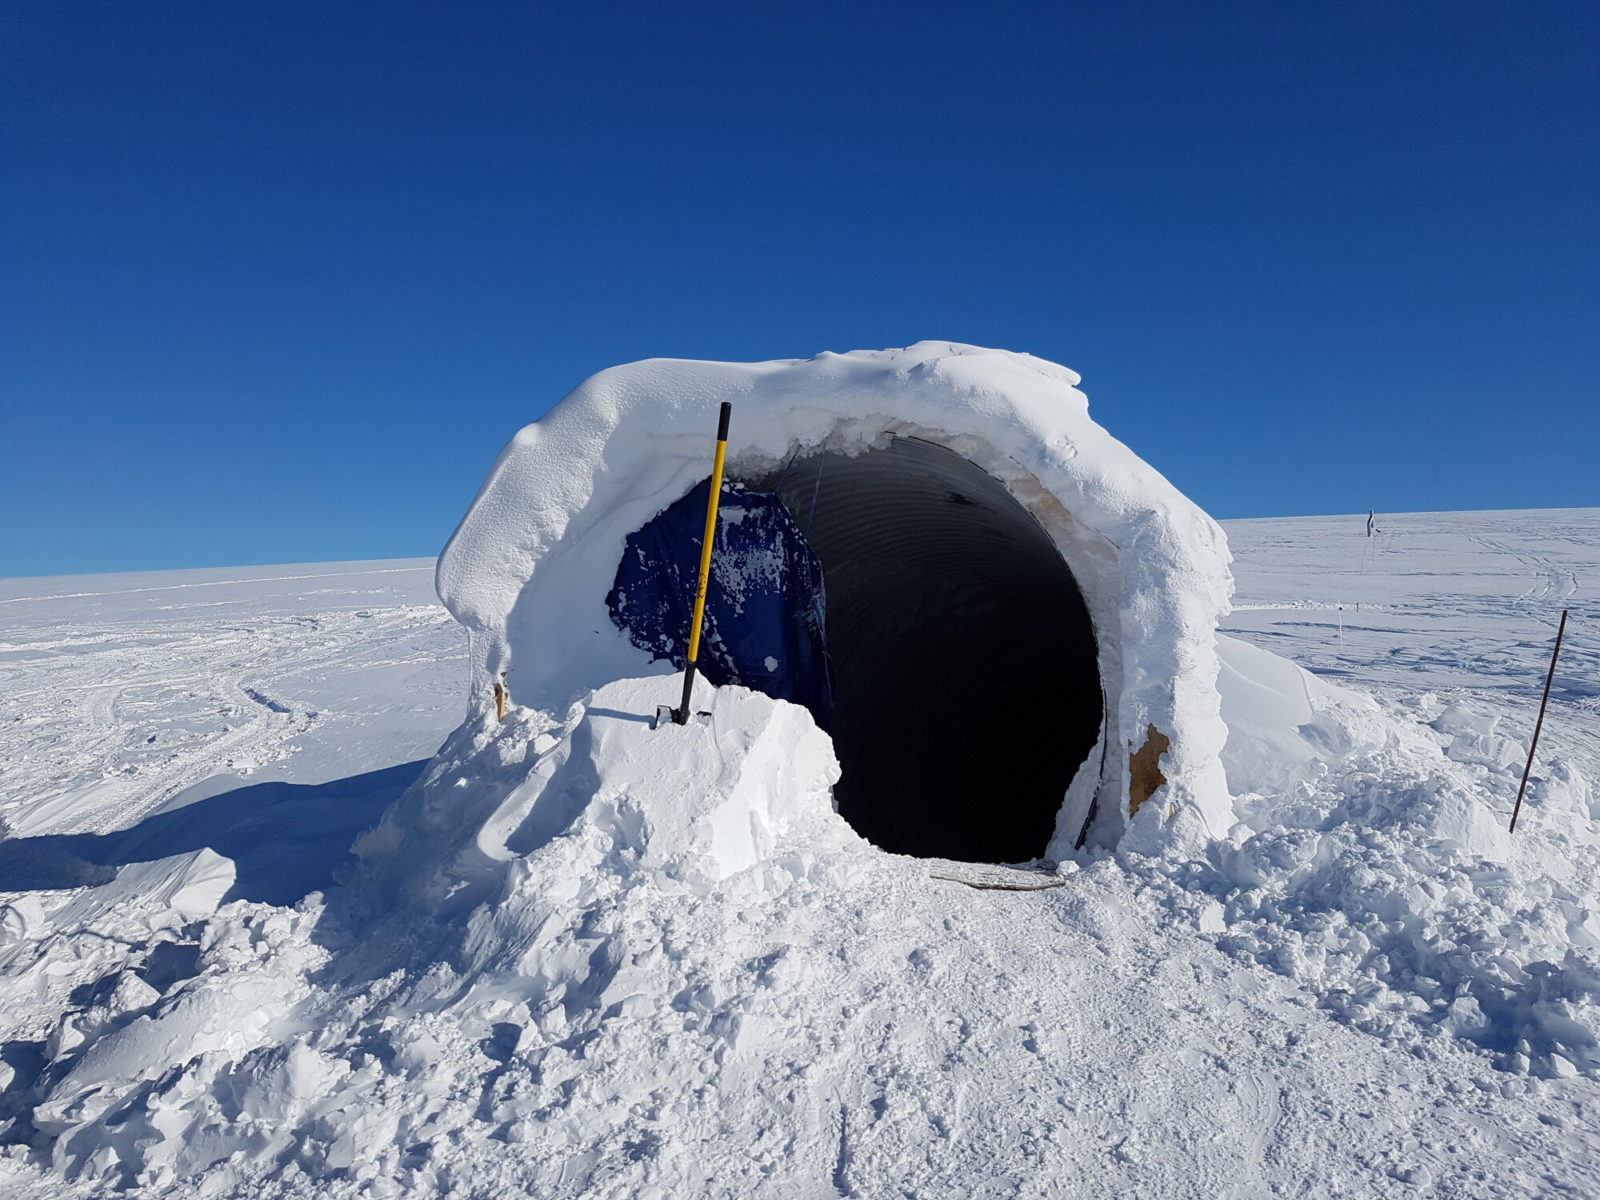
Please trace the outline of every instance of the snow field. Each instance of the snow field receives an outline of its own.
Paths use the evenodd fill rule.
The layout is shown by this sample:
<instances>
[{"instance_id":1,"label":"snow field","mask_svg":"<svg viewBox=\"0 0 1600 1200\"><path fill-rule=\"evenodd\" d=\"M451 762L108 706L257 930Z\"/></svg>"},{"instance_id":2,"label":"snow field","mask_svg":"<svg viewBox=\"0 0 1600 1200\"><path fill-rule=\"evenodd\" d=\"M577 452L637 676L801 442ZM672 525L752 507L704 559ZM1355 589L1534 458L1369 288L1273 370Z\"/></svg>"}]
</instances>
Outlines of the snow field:
<instances>
[{"instance_id":1,"label":"snow field","mask_svg":"<svg viewBox=\"0 0 1600 1200\"><path fill-rule=\"evenodd\" d=\"M0 721L8 753L0 816L16 834L102 832L125 827L185 788L228 772L261 778L261 769L292 755L297 782L327 779L430 754L459 716L463 640L431 594L431 559L15 580L0 580Z\"/></svg>"},{"instance_id":2,"label":"snow field","mask_svg":"<svg viewBox=\"0 0 1600 1200\"><path fill-rule=\"evenodd\" d=\"M1 1180L14 1196L585 1196L1524 1195L1596 1192L1596 868L1593 588L1600 513L1435 515L1379 521L1418 552L1378 570L1316 518L1230 525L1242 603L1219 643L1235 828L1199 854L1100 855L1061 865L1064 886L1037 892L978 891L862 843L828 805L831 751L802 710L733 688L700 697L710 721L651 731L654 704L676 699L676 679L660 674L608 683L564 713L519 707L504 724L469 720L358 844L339 878L282 905L237 895L238 881L277 861L253 845L235 867L211 850L88 865L111 875L0 894ZM1502 833L1542 678L1550 597L1520 596L1535 549L1572 575L1573 636L1517 837ZM413 708L349 714L359 773L406 761L444 690L459 700L459 657L414 666ZM341 711L309 668L322 633L312 630L249 684L297 711ZM306 818L324 803L334 748L310 739L273 766L292 785L307 770ZM57 806L0 850L82 830L101 802L63 789ZM1369 632L1339 630L1320 589L1352 561ZM322 641L350 663L391 661L405 630ZM157 664L195 671L194 651L162 651L148 613L122 626ZM129 794L127 823L149 825L177 779L149 778ZM18 738L107 736L87 763L116 761L118 738L59 721ZM31 814L49 769L31 765L3 802ZM54 662L11 664L21 684L44 687ZM1325 670L1315 678L1252 647L1252 640ZM1552 555L1550 528L1571 531L1570 548ZM1485 686L1479 663L1505 664Z\"/></svg>"},{"instance_id":3,"label":"snow field","mask_svg":"<svg viewBox=\"0 0 1600 1200\"><path fill-rule=\"evenodd\" d=\"M1242 603L1223 628L1316 667L1319 679L1355 682L1363 693L1311 690L1336 721L1316 720L1302 730L1320 746L1309 773L1261 796L1236 786L1241 825L1193 876L1226 903L1226 948L1294 977L1319 993L1326 1008L1359 1027L1401 1041L1449 1034L1483 1047L1506 1071L1557 1077L1597 1070L1600 904L1593 882L1600 870L1600 708L1600 604L1593 595L1600 516L1594 509L1526 513L1404 514L1380 517L1381 537L1366 539L1360 517L1231 522ZM1543 739L1516 837L1506 833L1561 607L1572 612Z\"/></svg>"}]
</instances>

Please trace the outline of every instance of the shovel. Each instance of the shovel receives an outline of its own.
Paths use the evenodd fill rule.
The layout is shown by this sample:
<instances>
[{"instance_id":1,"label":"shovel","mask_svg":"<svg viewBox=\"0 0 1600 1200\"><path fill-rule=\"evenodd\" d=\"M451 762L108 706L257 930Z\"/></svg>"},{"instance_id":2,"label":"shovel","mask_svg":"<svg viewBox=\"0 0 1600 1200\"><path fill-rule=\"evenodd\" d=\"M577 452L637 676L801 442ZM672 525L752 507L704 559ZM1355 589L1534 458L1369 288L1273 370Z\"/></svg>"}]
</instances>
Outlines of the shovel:
<instances>
[{"instance_id":1,"label":"shovel","mask_svg":"<svg viewBox=\"0 0 1600 1200\"><path fill-rule=\"evenodd\" d=\"M659 705L651 727L659 727L664 713L669 715L673 723L684 726L688 722L693 685L696 672L713 549L732 403L722 402L720 410L714 458L691 623L681 705L675 709L667 705Z\"/></svg>"}]
</instances>

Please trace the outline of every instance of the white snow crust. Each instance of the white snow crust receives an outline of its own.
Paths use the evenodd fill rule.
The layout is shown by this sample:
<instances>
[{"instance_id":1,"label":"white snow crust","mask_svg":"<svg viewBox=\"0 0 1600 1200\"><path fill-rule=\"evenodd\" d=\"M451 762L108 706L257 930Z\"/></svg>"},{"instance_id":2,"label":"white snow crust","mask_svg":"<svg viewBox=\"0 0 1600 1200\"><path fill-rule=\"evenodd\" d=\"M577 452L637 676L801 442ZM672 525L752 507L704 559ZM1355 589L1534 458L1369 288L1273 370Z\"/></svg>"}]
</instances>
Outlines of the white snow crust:
<instances>
[{"instance_id":1,"label":"white snow crust","mask_svg":"<svg viewBox=\"0 0 1600 1200\"><path fill-rule=\"evenodd\" d=\"M733 687L698 694L709 719L651 730L660 674L620 675L555 706L520 705L503 724L476 711L373 819L334 881L292 861L349 835L330 813L369 793L328 771L347 738L359 779L393 769L419 737L445 733L436 702L460 688L460 653L408 590L353 564L317 583L177 579L103 580L92 611L61 582L0 581L11 624L0 665L6 703L0 812L18 831L0 842L0 891L0 1187L7 1197L722 1196L1514 1196L1600 1192L1600 797L1598 509L1583 512L1390 516L1378 546L1365 544L1360 517L1231 523L1241 603L1218 641L1225 769L1238 819L1209 843L1099 852L1063 864L1048 891L975 890L937 864L885 854L861 840L831 809L832 750L803 709ZM302 792L194 818L212 845L183 847L170 821L257 786L191 780L207 744ZM1521 826L1504 834L1559 607L1574 613ZM351 703L364 671L385 702ZM231 713L196 698L235 689Z\"/></svg>"}]
</instances>

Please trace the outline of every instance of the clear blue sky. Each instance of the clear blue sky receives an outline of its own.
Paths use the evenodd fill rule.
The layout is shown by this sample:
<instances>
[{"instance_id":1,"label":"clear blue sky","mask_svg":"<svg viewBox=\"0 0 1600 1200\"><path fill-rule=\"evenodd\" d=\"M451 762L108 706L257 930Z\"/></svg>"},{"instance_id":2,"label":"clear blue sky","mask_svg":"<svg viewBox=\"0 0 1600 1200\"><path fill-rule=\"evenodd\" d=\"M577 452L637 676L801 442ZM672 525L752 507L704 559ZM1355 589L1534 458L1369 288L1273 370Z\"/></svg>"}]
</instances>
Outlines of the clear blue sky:
<instances>
[{"instance_id":1,"label":"clear blue sky","mask_svg":"<svg viewBox=\"0 0 1600 1200\"><path fill-rule=\"evenodd\" d=\"M15 575L433 554L443 544L503 442L596 369L653 355L750 360L942 338L1026 350L1080 370L1096 416L1217 517L1600 504L1600 8L1592 0L1141 3L198 3L11 0L0 17L0 254L0 574Z\"/></svg>"}]
</instances>

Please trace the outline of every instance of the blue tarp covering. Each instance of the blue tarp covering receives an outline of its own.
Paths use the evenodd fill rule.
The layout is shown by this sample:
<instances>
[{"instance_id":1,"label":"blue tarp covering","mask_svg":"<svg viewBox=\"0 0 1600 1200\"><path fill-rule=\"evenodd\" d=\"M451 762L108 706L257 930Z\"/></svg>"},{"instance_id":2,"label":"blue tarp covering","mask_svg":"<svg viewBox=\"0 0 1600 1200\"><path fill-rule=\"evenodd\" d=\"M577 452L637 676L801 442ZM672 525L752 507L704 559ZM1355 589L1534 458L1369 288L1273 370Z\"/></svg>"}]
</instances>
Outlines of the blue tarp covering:
<instances>
[{"instance_id":1,"label":"blue tarp covering","mask_svg":"<svg viewBox=\"0 0 1600 1200\"><path fill-rule=\"evenodd\" d=\"M722 494L698 668L714 685L736 684L803 705L825 726L832 707L832 690L825 644L825 596L821 566L779 496L727 484ZM607 603L614 621L640 649L684 666L709 488L708 478L629 537Z\"/></svg>"}]
</instances>

